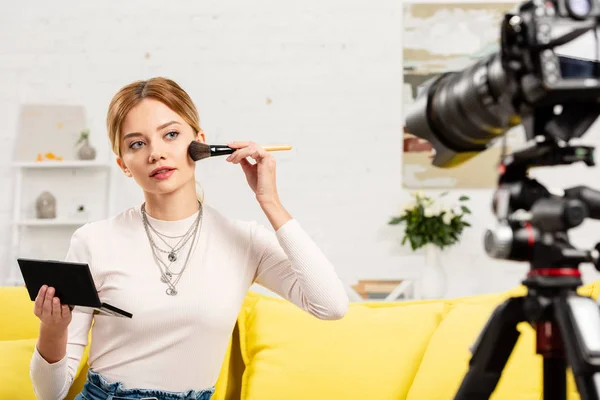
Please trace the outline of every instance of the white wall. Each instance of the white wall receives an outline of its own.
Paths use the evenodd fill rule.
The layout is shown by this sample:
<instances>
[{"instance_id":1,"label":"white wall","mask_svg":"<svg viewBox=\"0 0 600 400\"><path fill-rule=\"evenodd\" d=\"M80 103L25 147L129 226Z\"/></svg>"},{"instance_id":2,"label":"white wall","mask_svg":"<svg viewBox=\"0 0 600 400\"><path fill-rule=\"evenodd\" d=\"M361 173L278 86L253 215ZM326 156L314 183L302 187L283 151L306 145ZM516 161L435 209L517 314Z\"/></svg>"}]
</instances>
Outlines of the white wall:
<instances>
[{"instance_id":1,"label":"white wall","mask_svg":"<svg viewBox=\"0 0 600 400\"><path fill-rule=\"evenodd\" d=\"M1 0L0 27L0 130L0 160L8 165L12 157L21 104L83 104L100 158L110 158L104 124L106 109L113 94L122 86L134 80L158 76L170 77L180 83L196 101L209 142L220 143L230 140L253 140L259 143L291 143L295 149L288 153L277 153L279 190L285 206L303 225L337 267L339 274L347 283L395 270L399 277L419 275L419 268L403 259L411 250L399 247L400 228L386 226L389 216L395 213L408 195L401 189L402 71L402 2L389 0L379 1L308 0L300 2L266 1L107 1L100 3L66 1L59 3ZM527 265L489 260L483 250L482 235L486 225L494 220L490 210L491 190L471 191L474 227L465 234L462 244L448 251L444 261L451 279L449 296L504 290L518 284L527 269ZM234 217L266 221L247 186L241 169L217 159L198 164L198 175L208 202ZM560 187L577 183L598 184L598 168L564 167L542 174ZM0 191L0 255L7 264L8 224L12 209L10 190ZM136 186L117 175L119 192L113 210L117 212L142 200ZM574 237L574 242L589 245L598 240L597 226L589 221ZM12 188L11 175L6 168L0 178L3 187ZM586 281L599 275L586 269ZM585 139L599 139L597 129Z\"/></svg>"}]
</instances>

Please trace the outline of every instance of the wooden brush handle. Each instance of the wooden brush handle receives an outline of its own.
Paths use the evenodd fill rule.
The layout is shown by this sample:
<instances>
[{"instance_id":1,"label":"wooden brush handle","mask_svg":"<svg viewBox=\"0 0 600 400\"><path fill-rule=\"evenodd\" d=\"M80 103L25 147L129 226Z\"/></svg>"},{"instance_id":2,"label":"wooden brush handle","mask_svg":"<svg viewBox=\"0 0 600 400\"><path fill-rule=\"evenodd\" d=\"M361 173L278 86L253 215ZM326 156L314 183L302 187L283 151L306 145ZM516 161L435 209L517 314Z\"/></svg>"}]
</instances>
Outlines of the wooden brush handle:
<instances>
[{"instance_id":1,"label":"wooden brush handle","mask_svg":"<svg viewBox=\"0 0 600 400\"><path fill-rule=\"evenodd\" d=\"M232 154L236 149L230 147L226 145L210 145L210 156L219 156ZM269 146L262 147L267 151L278 151L291 150L293 146L289 145L273 145Z\"/></svg>"},{"instance_id":2,"label":"wooden brush handle","mask_svg":"<svg viewBox=\"0 0 600 400\"><path fill-rule=\"evenodd\" d=\"M264 149L267 151L280 151L291 150L293 146L289 145L273 145L271 146L264 146Z\"/></svg>"}]
</instances>

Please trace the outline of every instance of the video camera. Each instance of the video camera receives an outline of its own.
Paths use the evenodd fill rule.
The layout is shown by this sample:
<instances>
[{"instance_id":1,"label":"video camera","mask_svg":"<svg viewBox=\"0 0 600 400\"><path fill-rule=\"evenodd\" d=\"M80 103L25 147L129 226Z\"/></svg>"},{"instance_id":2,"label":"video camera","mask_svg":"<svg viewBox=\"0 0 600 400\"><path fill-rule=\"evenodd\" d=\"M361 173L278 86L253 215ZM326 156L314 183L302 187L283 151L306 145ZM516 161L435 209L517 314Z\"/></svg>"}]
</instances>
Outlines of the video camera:
<instances>
[{"instance_id":1,"label":"video camera","mask_svg":"<svg viewBox=\"0 0 600 400\"><path fill-rule=\"evenodd\" d=\"M529 262L530 269L523 283L528 289L527 296L509 298L496 309L475 343L469 369L454 399L485 399L492 394L520 333L515 326L526 320L536 331L536 351L543 356L544 399L566 399L566 366L571 366L581 399L600 399L600 308L592 299L578 295L576 288L582 284L579 263L591 263L600 271L600 242L591 250L576 249L569 241L568 230L579 225L587 218L600 219L600 191L583 186L566 189L562 195L553 194L527 173L534 167L564 165L580 162L594 167L594 147L572 144L571 140L584 135L600 114L600 69L597 30L600 24L600 0L530 0L519 5L516 11L506 14L500 24L500 50L461 71L444 73L425 82L413 105L406 113L406 131L430 142L435 152L432 165L446 169L461 164L483 152L519 124L524 128L527 145L511 154L503 154L499 164L498 187L493 196L492 206L498 221L496 227L485 232L484 244L487 255L496 258ZM572 47L587 36L594 45Z\"/></svg>"}]
</instances>

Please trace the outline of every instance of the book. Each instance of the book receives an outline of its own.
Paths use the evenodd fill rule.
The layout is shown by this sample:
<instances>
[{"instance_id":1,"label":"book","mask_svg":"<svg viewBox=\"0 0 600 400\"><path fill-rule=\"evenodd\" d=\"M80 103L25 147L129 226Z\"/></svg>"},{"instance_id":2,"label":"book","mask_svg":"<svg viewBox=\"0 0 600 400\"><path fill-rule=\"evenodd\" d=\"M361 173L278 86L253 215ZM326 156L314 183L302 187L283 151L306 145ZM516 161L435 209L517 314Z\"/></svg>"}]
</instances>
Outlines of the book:
<instances>
[{"instance_id":1,"label":"book","mask_svg":"<svg viewBox=\"0 0 600 400\"><path fill-rule=\"evenodd\" d=\"M403 280L359 280L357 284L351 286L358 293L361 298L366 299L385 299L397 286L403 282Z\"/></svg>"}]
</instances>

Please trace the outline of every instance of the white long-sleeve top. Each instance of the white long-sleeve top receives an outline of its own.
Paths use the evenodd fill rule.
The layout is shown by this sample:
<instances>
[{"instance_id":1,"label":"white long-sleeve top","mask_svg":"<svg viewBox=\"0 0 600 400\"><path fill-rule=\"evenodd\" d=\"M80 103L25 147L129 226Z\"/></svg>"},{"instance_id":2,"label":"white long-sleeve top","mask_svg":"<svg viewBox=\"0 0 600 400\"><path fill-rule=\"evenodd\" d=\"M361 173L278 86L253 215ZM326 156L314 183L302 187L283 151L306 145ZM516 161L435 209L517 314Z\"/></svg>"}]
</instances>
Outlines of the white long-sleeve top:
<instances>
[{"instance_id":1,"label":"white long-sleeve top","mask_svg":"<svg viewBox=\"0 0 600 400\"><path fill-rule=\"evenodd\" d=\"M153 257L150 243L144 228L140 206L134 207L111 218L87 224L74 231L66 261L89 263L100 300L134 314L132 319L101 315L93 315L75 307L68 331L67 353L63 360L50 364L41 357L36 347L30 365L30 373L36 395L41 400L63 399L67 395L88 340L88 332L92 327L92 337L88 365L109 380L122 382L125 388L160 389L170 391L202 390L216 384L231 333L248 289L254 283L258 283L320 319L338 319L345 314L349 301L345 290L332 265L295 219L288 221L275 232L255 222L247 222L228 218L209 206L203 204L203 216L194 251L177 287L178 294L174 297L166 294L167 285L160 280L160 272ZM149 223L159 232L171 236L183 235L195 221L196 214L180 221L161 221L148 216ZM188 245L179 252L177 263L184 263ZM167 246L153 234L154 242L161 248L167 250ZM175 264L172 270L179 271L182 264ZM167 254L158 253L163 260L167 261Z\"/></svg>"}]
</instances>

